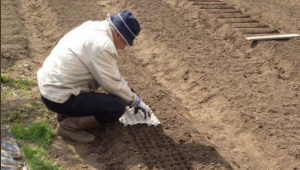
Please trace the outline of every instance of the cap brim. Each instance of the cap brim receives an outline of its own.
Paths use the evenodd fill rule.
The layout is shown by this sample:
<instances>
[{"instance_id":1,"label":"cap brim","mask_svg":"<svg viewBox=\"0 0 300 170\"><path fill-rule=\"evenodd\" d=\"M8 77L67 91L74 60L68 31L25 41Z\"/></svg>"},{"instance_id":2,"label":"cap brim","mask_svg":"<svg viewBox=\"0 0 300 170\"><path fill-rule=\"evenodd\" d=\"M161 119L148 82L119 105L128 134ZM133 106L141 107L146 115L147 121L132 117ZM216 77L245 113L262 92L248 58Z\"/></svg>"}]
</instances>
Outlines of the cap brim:
<instances>
[{"instance_id":1,"label":"cap brim","mask_svg":"<svg viewBox=\"0 0 300 170\"><path fill-rule=\"evenodd\" d=\"M127 30L125 29L127 29L125 25L122 20L118 17L114 15L109 15L110 20L112 24L117 31L119 33L129 46L133 46L133 41L135 37Z\"/></svg>"}]
</instances>

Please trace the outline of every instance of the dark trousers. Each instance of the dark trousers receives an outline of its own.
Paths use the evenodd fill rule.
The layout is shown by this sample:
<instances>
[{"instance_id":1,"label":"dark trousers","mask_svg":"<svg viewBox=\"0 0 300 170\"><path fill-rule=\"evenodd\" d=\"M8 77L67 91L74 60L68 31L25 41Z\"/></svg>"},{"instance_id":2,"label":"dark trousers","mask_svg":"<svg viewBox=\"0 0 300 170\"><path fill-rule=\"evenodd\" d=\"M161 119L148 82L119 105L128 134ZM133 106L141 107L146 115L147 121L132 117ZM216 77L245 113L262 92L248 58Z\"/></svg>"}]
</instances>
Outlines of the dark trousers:
<instances>
[{"instance_id":1,"label":"dark trousers","mask_svg":"<svg viewBox=\"0 0 300 170\"><path fill-rule=\"evenodd\" d=\"M56 113L76 117L93 115L99 124L103 124L118 121L119 118L124 114L126 106L124 101L120 98L116 96L110 94L106 94L94 92L84 92L86 93L81 93L77 96L72 95L65 103L56 103L51 101L47 99L42 96L41 98L44 103L48 109Z\"/></svg>"}]
</instances>

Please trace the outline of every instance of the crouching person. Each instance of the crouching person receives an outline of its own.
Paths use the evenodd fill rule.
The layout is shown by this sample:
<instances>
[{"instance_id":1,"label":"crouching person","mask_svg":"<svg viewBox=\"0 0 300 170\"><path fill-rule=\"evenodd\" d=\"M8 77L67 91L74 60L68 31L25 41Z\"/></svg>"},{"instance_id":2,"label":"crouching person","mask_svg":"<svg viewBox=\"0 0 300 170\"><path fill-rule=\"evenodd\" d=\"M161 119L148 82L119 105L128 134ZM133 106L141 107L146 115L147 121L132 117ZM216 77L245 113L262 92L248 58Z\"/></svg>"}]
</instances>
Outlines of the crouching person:
<instances>
[{"instance_id":1,"label":"crouching person","mask_svg":"<svg viewBox=\"0 0 300 170\"><path fill-rule=\"evenodd\" d=\"M88 21L64 35L45 60L42 67L37 73L38 85L41 94L41 98L48 109L56 113L58 121L57 134L66 139L82 143L90 143L95 140L95 136L83 130L94 128L102 124L118 121L124 112L127 105L143 111L144 113L152 112L139 97L128 86L125 80L121 75L117 66L118 49L123 49L127 46L132 46L135 38L140 33L140 27L139 23L135 17L130 11L125 10L121 12L113 15L108 15L107 19L102 21ZM100 86L108 93L100 93L95 91Z\"/></svg>"}]
</instances>

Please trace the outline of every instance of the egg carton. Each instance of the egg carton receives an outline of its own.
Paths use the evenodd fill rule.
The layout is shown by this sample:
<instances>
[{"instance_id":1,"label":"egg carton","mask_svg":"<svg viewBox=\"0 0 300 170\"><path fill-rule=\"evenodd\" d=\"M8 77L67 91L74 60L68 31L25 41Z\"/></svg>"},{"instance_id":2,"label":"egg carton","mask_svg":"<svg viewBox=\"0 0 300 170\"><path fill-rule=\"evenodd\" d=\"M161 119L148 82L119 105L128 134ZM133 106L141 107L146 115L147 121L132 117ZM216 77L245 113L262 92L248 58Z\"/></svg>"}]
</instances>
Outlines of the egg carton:
<instances>
[{"instance_id":1,"label":"egg carton","mask_svg":"<svg viewBox=\"0 0 300 170\"><path fill-rule=\"evenodd\" d=\"M137 114L134 113L134 108L129 108L127 107L124 114L120 117L119 121L125 126L129 125L131 126L139 124L147 124L149 126L155 126L155 127L159 125L160 123L160 122L156 116L152 113L150 118L147 114L146 120L143 112L139 110Z\"/></svg>"}]
</instances>

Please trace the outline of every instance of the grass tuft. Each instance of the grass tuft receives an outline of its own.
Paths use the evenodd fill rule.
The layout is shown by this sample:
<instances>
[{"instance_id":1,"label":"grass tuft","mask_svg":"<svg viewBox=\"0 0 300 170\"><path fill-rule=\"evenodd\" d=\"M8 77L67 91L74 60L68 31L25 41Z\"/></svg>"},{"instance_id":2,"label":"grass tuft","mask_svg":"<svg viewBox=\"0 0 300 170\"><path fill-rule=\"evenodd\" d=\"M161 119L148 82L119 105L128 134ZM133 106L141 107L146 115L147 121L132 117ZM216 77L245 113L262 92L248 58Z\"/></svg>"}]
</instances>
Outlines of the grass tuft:
<instances>
[{"instance_id":1,"label":"grass tuft","mask_svg":"<svg viewBox=\"0 0 300 170\"><path fill-rule=\"evenodd\" d=\"M13 134L15 137L20 139L25 140L36 143L44 147L49 145L54 137L55 135L55 134L51 128L49 127L44 123L36 123L27 128L19 124L15 124L12 128L11 130Z\"/></svg>"},{"instance_id":2,"label":"grass tuft","mask_svg":"<svg viewBox=\"0 0 300 170\"><path fill-rule=\"evenodd\" d=\"M4 73L3 72L1 69L1 83L6 84L10 83L12 80L9 76Z\"/></svg>"},{"instance_id":3,"label":"grass tuft","mask_svg":"<svg viewBox=\"0 0 300 170\"><path fill-rule=\"evenodd\" d=\"M27 160L28 165L31 170L60 170L62 169L58 167L57 163L54 162L49 160L43 160L43 159L46 155L46 153L44 149L38 147L32 146L26 146L22 149L26 160Z\"/></svg>"},{"instance_id":4,"label":"grass tuft","mask_svg":"<svg viewBox=\"0 0 300 170\"><path fill-rule=\"evenodd\" d=\"M5 70L1 69L1 83L5 85L15 89L19 89L23 91L27 91L28 89L34 85L36 85L35 80L34 82L35 78L34 77L25 79L26 78L20 77L16 79L13 78L6 74L5 75Z\"/></svg>"},{"instance_id":5,"label":"grass tuft","mask_svg":"<svg viewBox=\"0 0 300 170\"><path fill-rule=\"evenodd\" d=\"M24 91L27 91L30 86L35 85L35 83L31 80L26 80L22 78L18 78L15 82L14 86L16 87L14 88L18 88Z\"/></svg>"},{"instance_id":6,"label":"grass tuft","mask_svg":"<svg viewBox=\"0 0 300 170\"><path fill-rule=\"evenodd\" d=\"M1 122L5 123L8 122L12 122L19 123L23 121L24 119L24 114L23 114L17 110L10 111L8 115L5 111L4 113L4 110L1 110L2 114L1 117L1 119L2 117Z\"/></svg>"},{"instance_id":7,"label":"grass tuft","mask_svg":"<svg viewBox=\"0 0 300 170\"><path fill-rule=\"evenodd\" d=\"M7 70L12 71L17 71L21 70L21 67L19 65L16 65L12 66L8 68L7 69Z\"/></svg>"}]
</instances>

